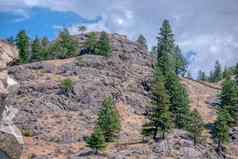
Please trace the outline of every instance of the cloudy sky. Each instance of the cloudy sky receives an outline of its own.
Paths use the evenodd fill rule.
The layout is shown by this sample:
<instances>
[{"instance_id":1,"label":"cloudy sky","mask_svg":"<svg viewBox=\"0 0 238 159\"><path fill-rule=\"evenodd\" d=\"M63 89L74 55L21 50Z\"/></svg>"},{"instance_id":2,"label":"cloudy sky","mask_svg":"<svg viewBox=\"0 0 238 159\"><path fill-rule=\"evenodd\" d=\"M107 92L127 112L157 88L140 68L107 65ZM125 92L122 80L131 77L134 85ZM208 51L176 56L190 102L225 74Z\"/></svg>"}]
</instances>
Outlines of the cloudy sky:
<instances>
[{"instance_id":1,"label":"cloudy sky","mask_svg":"<svg viewBox=\"0 0 238 159\"><path fill-rule=\"evenodd\" d=\"M190 70L195 75L199 69L208 70L212 68L217 59L224 65L230 66L238 62L238 0L0 0L0 23L1 29L0 34L0 38L5 38L15 34L21 29L25 29L32 36L47 36L52 39L56 36L59 30L63 27L68 27L72 34L77 34L77 26L82 25L86 26L91 30L102 30L127 34L130 39L134 40L140 33L144 34L147 39L150 46L155 45L156 41L156 36L162 23L163 19L169 19L172 25L178 43L182 49L184 55L190 58L191 62Z\"/></svg>"}]
</instances>

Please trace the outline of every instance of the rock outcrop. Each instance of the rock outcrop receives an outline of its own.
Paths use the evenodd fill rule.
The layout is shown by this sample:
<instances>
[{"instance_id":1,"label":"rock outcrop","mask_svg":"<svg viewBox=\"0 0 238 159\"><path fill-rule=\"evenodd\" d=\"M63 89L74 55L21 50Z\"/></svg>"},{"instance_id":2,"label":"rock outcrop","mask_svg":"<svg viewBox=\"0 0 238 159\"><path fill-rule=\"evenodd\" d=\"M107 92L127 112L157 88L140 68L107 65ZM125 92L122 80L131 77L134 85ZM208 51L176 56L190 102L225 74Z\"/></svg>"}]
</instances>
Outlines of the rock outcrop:
<instances>
[{"instance_id":1,"label":"rock outcrop","mask_svg":"<svg viewBox=\"0 0 238 159\"><path fill-rule=\"evenodd\" d=\"M8 76L7 70L7 66L12 63L13 63L17 60L18 56L18 52L16 48L4 42L0 41L0 151L6 153L9 158L14 159L19 159L21 155L23 148L23 140L20 132L17 128L13 123L12 121L15 115L16 111L17 110L11 107L15 102L15 95L19 86L18 86L17 82Z\"/></svg>"}]
</instances>

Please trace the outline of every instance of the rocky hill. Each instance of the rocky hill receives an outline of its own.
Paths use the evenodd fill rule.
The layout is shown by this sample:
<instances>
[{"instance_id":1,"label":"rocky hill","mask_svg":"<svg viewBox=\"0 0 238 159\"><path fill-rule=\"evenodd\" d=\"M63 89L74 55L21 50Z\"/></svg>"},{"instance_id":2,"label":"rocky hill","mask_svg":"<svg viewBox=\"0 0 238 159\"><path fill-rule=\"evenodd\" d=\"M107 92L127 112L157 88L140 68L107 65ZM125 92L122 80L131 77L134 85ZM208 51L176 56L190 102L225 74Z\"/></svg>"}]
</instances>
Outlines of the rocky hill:
<instances>
[{"instance_id":1,"label":"rocky hill","mask_svg":"<svg viewBox=\"0 0 238 159\"><path fill-rule=\"evenodd\" d=\"M14 122L21 130L24 136L24 151L21 159L27 159L31 158L40 159L81 159L86 158L133 159L157 159L180 158L189 159L224 158L218 156L215 151L215 144L210 140L210 136L206 136L202 144L194 146L191 137L187 132L180 130L173 130L166 138L166 140L155 142L152 141L144 142L141 132L141 128L145 121L145 117L146 109L150 103L150 84L154 62L152 58L145 49L138 44L129 40L124 36L116 34L109 34L113 52L111 57L108 58L94 55L85 55L75 58L40 62L23 65L9 67L8 74L19 82L20 87L17 93L14 105L19 111ZM120 114L122 124L122 128L118 141L109 145L103 154L99 156L95 156L90 149L85 146L84 140L93 130L97 116L97 112L100 110L102 102L106 96L113 96L116 103L116 107ZM188 91L190 96L192 108L198 110L206 123L213 123L216 117L216 110L211 104L216 101L216 95L220 87L187 79L180 79ZM62 81L70 78L73 82L73 90L70 94L66 95L62 93ZM234 135L238 132L234 128L233 135L232 149L224 155L235 158L236 154L237 146L236 142L238 135ZM83 42L87 36L81 35L75 37L79 43Z\"/></svg>"}]
</instances>

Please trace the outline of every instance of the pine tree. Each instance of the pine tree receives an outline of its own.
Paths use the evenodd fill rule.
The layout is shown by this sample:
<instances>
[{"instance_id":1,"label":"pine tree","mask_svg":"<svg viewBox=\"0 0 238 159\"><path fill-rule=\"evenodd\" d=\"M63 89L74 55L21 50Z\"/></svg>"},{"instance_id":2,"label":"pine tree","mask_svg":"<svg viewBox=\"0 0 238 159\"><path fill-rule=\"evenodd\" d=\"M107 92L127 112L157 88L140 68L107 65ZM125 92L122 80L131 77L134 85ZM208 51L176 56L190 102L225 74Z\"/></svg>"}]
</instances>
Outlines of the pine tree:
<instances>
[{"instance_id":1,"label":"pine tree","mask_svg":"<svg viewBox=\"0 0 238 159\"><path fill-rule=\"evenodd\" d=\"M59 37L58 36L57 40L51 48L50 52L52 52L53 58L58 58L62 59L76 56L77 54L77 50L78 46L76 41L72 38L67 29L64 29L64 30L60 32Z\"/></svg>"},{"instance_id":2,"label":"pine tree","mask_svg":"<svg viewBox=\"0 0 238 159\"><path fill-rule=\"evenodd\" d=\"M85 43L84 46L84 47L88 49L91 54L95 54L97 46L97 40L96 33L94 32L90 32L88 36L88 38Z\"/></svg>"},{"instance_id":3,"label":"pine tree","mask_svg":"<svg viewBox=\"0 0 238 159\"><path fill-rule=\"evenodd\" d=\"M224 81L222 90L219 96L220 98L220 107L227 110L233 120L233 122L237 122L238 118L238 88L235 81L232 80L228 78Z\"/></svg>"},{"instance_id":4,"label":"pine tree","mask_svg":"<svg viewBox=\"0 0 238 159\"><path fill-rule=\"evenodd\" d=\"M152 84L152 92L153 96L152 109L150 113L149 114L149 118L150 122L144 125L143 134L145 134L152 135L154 140L156 140L158 132L161 132L163 140L165 137L165 133L170 131L169 130L171 129L172 125L171 113L169 110L170 103L169 98L169 97L166 93L166 89L165 89L163 76L158 66L157 66L155 70L154 71L154 80Z\"/></svg>"},{"instance_id":5,"label":"pine tree","mask_svg":"<svg viewBox=\"0 0 238 159\"><path fill-rule=\"evenodd\" d=\"M213 81L216 82L220 81L222 78L222 74L221 63L220 65L219 61L216 61L215 65L215 69L213 75L214 77Z\"/></svg>"},{"instance_id":6,"label":"pine tree","mask_svg":"<svg viewBox=\"0 0 238 159\"><path fill-rule=\"evenodd\" d=\"M188 122L189 124L187 126L187 130L191 133L193 137L194 144L195 146L200 138L201 138L202 132L204 128L204 123L200 115L196 109L195 111L191 112L189 118L189 122Z\"/></svg>"},{"instance_id":7,"label":"pine tree","mask_svg":"<svg viewBox=\"0 0 238 159\"><path fill-rule=\"evenodd\" d=\"M17 35L16 40L16 44L18 48L19 52L20 63L28 63L29 61L29 44L30 46L29 37L28 38L27 33L23 30L24 31L20 31Z\"/></svg>"},{"instance_id":8,"label":"pine tree","mask_svg":"<svg viewBox=\"0 0 238 159\"><path fill-rule=\"evenodd\" d=\"M160 30L159 36L157 37L158 41L157 49L158 53L157 57L158 65L164 75L171 72L174 72L176 67L175 52L174 35L172 32L172 30L168 20L164 20L163 23L163 24Z\"/></svg>"},{"instance_id":9,"label":"pine tree","mask_svg":"<svg viewBox=\"0 0 238 159\"><path fill-rule=\"evenodd\" d=\"M112 49L110 43L109 38L106 32L102 32L99 39L98 44L97 42L96 54L108 57L109 56L111 55Z\"/></svg>"},{"instance_id":10,"label":"pine tree","mask_svg":"<svg viewBox=\"0 0 238 159\"><path fill-rule=\"evenodd\" d=\"M100 128L96 128L89 138L86 139L87 146L95 150L95 154L99 153L98 152L98 150L103 150L106 146L105 140L102 130Z\"/></svg>"},{"instance_id":11,"label":"pine tree","mask_svg":"<svg viewBox=\"0 0 238 159\"><path fill-rule=\"evenodd\" d=\"M136 42L145 48L148 49L147 42L146 38L141 34L140 34L137 40L136 41Z\"/></svg>"},{"instance_id":12,"label":"pine tree","mask_svg":"<svg viewBox=\"0 0 238 159\"><path fill-rule=\"evenodd\" d=\"M32 52L31 61L35 61L40 60L42 55L41 56L42 50L41 43L40 39L36 37L33 41L32 44L31 49L32 47Z\"/></svg>"},{"instance_id":13,"label":"pine tree","mask_svg":"<svg viewBox=\"0 0 238 159\"><path fill-rule=\"evenodd\" d=\"M199 70L198 74L198 78L196 79L203 81L207 81L208 80L206 75L205 72L204 72L200 70Z\"/></svg>"},{"instance_id":14,"label":"pine tree","mask_svg":"<svg viewBox=\"0 0 238 159\"><path fill-rule=\"evenodd\" d=\"M176 70L175 71L177 75L181 75L184 76L186 72L187 62L185 58L182 54L180 49L179 46L176 46L175 51L176 68L175 68Z\"/></svg>"},{"instance_id":15,"label":"pine tree","mask_svg":"<svg viewBox=\"0 0 238 159\"><path fill-rule=\"evenodd\" d=\"M166 78L166 82L165 86L167 90L168 94L170 98L170 104L171 102L170 110L173 114L175 123L175 126L178 128L186 128L188 120L190 109L189 100L188 95L185 89L181 84L175 73L169 73Z\"/></svg>"},{"instance_id":16,"label":"pine tree","mask_svg":"<svg viewBox=\"0 0 238 159\"><path fill-rule=\"evenodd\" d=\"M48 60L49 58L49 49L50 45L49 41L47 37L43 37L41 40L41 45L42 49L40 59L43 60Z\"/></svg>"},{"instance_id":17,"label":"pine tree","mask_svg":"<svg viewBox=\"0 0 238 159\"><path fill-rule=\"evenodd\" d=\"M154 46L151 48L150 55L152 55L153 57L157 57L157 48L158 47Z\"/></svg>"},{"instance_id":18,"label":"pine tree","mask_svg":"<svg viewBox=\"0 0 238 159\"><path fill-rule=\"evenodd\" d=\"M232 72L226 67L225 66L223 73L222 74L222 78L225 79L230 78L230 77L232 74Z\"/></svg>"},{"instance_id":19,"label":"pine tree","mask_svg":"<svg viewBox=\"0 0 238 159\"><path fill-rule=\"evenodd\" d=\"M119 114L115 108L114 103L112 97L106 97L103 103L103 107L99 114L98 123L98 125L101 129L104 135L106 142L112 142L117 136L119 132L121 127L120 122Z\"/></svg>"},{"instance_id":20,"label":"pine tree","mask_svg":"<svg viewBox=\"0 0 238 159\"><path fill-rule=\"evenodd\" d=\"M215 137L217 141L218 145L217 148L218 152L221 152L221 148L222 144L226 144L229 140L229 125L228 127L229 119L231 118L228 112L224 109L220 109L218 113L218 115L217 119L215 123Z\"/></svg>"}]
</instances>

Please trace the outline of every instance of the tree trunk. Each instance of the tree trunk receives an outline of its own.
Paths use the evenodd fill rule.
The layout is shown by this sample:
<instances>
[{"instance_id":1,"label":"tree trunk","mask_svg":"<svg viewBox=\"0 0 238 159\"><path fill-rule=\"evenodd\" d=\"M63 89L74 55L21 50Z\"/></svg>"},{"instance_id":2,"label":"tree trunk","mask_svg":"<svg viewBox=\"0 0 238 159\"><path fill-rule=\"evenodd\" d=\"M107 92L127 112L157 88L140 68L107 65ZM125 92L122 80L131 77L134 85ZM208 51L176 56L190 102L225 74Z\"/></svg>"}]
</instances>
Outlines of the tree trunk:
<instances>
[{"instance_id":1,"label":"tree trunk","mask_svg":"<svg viewBox=\"0 0 238 159\"><path fill-rule=\"evenodd\" d=\"M194 142L194 146L196 146L197 142L197 138L194 136L193 138Z\"/></svg>"},{"instance_id":2,"label":"tree trunk","mask_svg":"<svg viewBox=\"0 0 238 159\"><path fill-rule=\"evenodd\" d=\"M162 139L165 139L165 131L163 131L162 134Z\"/></svg>"},{"instance_id":3,"label":"tree trunk","mask_svg":"<svg viewBox=\"0 0 238 159\"><path fill-rule=\"evenodd\" d=\"M153 136L153 139L156 140L158 129L156 126Z\"/></svg>"}]
</instances>

